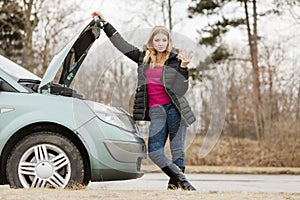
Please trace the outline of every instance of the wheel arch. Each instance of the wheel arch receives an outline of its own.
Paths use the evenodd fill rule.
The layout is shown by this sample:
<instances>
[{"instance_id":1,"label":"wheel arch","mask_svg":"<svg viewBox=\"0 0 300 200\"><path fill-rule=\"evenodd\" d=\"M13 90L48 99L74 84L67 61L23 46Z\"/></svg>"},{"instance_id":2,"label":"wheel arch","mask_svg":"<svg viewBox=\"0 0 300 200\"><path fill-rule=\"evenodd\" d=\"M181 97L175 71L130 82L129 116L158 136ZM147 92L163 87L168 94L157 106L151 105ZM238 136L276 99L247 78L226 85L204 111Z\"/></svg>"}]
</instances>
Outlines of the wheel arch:
<instances>
[{"instance_id":1,"label":"wheel arch","mask_svg":"<svg viewBox=\"0 0 300 200\"><path fill-rule=\"evenodd\" d=\"M90 181L91 177L91 168L88 153L84 145L77 135L69 129L59 124L48 122L41 122L37 123L31 124L19 130L8 140L3 149L1 154L0 163L1 168L0 175L1 173L0 180L0 184L7 184L8 182L6 178L6 161L9 155L9 154L13 148L18 142L19 141L26 136L31 134L32 133L40 131L53 131L62 135L69 139L78 149L82 157L84 165L85 172L84 177L84 183L86 184Z\"/></svg>"}]
</instances>

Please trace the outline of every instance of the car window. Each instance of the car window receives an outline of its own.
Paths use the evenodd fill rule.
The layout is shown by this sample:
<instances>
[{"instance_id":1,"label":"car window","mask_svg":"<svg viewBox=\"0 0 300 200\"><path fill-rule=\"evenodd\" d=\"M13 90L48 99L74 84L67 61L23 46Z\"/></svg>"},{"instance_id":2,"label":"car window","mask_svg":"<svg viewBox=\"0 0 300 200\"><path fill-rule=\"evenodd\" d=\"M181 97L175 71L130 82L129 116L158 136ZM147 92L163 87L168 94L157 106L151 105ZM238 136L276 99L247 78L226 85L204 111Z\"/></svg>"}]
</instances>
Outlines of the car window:
<instances>
[{"instance_id":1,"label":"car window","mask_svg":"<svg viewBox=\"0 0 300 200\"><path fill-rule=\"evenodd\" d=\"M0 92L16 92L18 91L9 84L1 78L0 79Z\"/></svg>"}]
</instances>

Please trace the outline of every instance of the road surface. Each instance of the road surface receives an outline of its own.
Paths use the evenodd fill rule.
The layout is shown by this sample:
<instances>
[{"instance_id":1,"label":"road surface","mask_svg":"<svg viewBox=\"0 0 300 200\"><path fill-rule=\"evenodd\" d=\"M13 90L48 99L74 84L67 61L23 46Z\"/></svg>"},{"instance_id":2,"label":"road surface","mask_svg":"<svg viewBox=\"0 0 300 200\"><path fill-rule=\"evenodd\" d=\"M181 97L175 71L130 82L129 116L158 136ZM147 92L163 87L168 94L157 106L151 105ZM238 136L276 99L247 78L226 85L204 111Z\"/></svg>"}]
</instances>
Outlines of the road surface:
<instances>
[{"instance_id":1,"label":"road surface","mask_svg":"<svg viewBox=\"0 0 300 200\"><path fill-rule=\"evenodd\" d=\"M279 192L296 193L300 193L300 175L251 175L247 174L243 175L217 174L187 174L187 176L190 181L198 190L211 191L241 191L264 192ZM122 181L100 182L94 182L89 184L87 188L94 189L122 190L165 190L168 181L168 177L164 174L160 173L146 173L143 177L138 179Z\"/></svg>"}]
</instances>

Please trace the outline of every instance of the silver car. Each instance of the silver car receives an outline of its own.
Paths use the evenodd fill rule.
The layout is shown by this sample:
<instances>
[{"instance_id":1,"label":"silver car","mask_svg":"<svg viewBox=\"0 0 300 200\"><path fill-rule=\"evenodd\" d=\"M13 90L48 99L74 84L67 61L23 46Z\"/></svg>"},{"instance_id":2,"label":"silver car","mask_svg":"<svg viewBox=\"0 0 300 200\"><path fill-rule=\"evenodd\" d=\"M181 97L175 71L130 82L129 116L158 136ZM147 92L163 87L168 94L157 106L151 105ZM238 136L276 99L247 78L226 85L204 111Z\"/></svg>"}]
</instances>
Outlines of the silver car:
<instances>
[{"instance_id":1,"label":"silver car","mask_svg":"<svg viewBox=\"0 0 300 200\"><path fill-rule=\"evenodd\" d=\"M132 179L141 177L143 174L140 169L142 159L146 157L146 150L144 140L140 135L137 126L128 113L121 108L112 107L85 99L74 90L69 87L73 79L92 45L100 35L102 26L97 20L93 20L53 58L42 79L13 62L0 55L0 180L0 184L8 184L12 187L17 188L43 187L58 188L70 187L74 184L87 184L91 181L103 181ZM54 83L54 78L61 72L59 83Z\"/></svg>"}]
</instances>

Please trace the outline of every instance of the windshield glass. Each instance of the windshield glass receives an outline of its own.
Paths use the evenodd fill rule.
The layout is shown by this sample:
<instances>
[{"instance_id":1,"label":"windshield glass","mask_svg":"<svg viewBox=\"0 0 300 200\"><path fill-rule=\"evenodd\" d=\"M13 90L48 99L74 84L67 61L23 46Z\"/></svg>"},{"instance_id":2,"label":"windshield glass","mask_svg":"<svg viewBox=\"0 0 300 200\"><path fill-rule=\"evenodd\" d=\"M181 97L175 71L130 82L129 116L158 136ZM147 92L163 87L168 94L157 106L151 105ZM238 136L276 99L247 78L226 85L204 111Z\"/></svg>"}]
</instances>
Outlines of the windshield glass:
<instances>
[{"instance_id":1,"label":"windshield glass","mask_svg":"<svg viewBox=\"0 0 300 200\"><path fill-rule=\"evenodd\" d=\"M0 55L0 68L15 79L17 80L24 79L41 80L41 78L32 73L15 63L4 57Z\"/></svg>"}]
</instances>

